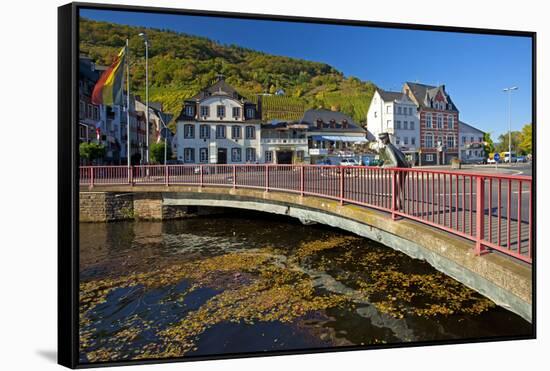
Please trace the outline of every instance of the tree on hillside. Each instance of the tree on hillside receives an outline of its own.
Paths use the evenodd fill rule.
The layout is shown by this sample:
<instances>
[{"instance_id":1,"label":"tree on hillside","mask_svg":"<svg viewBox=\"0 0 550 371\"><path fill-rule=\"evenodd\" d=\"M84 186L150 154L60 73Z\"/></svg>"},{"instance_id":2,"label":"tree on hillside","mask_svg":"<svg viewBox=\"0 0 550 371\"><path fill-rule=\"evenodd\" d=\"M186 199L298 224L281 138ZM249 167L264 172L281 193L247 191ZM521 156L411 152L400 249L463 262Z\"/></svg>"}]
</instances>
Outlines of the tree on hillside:
<instances>
[{"instance_id":1,"label":"tree on hillside","mask_svg":"<svg viewBox=\"0 0 550 371\"><path fill-rule=\"evenodd\" d=\"M521 133L519 147L519 151L523 154L531 154L532 152L532 144L533 140L532 135L532 124L527 124L523 126Z\"/></svg>"}]
</instances>

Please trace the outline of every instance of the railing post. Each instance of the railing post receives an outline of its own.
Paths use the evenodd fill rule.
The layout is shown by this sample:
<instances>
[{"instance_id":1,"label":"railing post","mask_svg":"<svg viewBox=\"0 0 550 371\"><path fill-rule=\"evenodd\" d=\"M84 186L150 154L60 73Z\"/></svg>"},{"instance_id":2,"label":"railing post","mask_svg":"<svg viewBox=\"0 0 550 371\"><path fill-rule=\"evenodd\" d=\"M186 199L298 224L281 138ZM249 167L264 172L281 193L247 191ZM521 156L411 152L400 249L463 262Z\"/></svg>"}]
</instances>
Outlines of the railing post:
<instances>
[{"instance_id":1,"label":"railing post","mask_svg":"<svg viewBox=\"0 0 550 371\"><path fill-rule=\"evenodd\" d=\"M89 187L90 189L93 188L94 184L94 167L92 166L90 166L90 185Z\"/></svg>"},{"instance_id":2,"label":"railing post","mask_svg":"<svg viewBox=\"0 0 550 371\"><path fill-rule=\"evenodd\" d=\"M232 165L233 169L232 167L233 175L233 189L237 188L236 187L236 175L237 177L236 170L236 165Z\"/></svg>"},{"instance_id":3,"label":"railing post","mask_svg":"<svg viewBox=\"0 0 550 371\"><path fill-rule=\"evenodd\" d=\"M165 165L165 184L168 188L169 184L169 178L168 169L168 165Z\"/></svg>"},{"instance_id":4,"label":"railing post","mask_svg":"<svg viewBox=\"0 0 550 371\"><path fill-rule=\"evenodd\" d=\"M397 209L397 197L401 197L395 193L402 191L397 189L397 178L399 175L397 170L392 169L391 172L392 179L391 194L391 211L392 219L395 220L397 219L395 212Z\"/></svg>"},{"instance_id":5,"label":"railing post","mask_svg":"<svg viewBox=\"0 0 550 371\"><path fill-rule=\"evenodd\" d=\"M483 249L482 242L484 235L484 179L482 176L478 176L476 180L476 236L475 255L481 255Z\"/></svg>"},{"instance_id":6,"label":"railing post","mask_svg":"<svg viewBox=\"0 0 550 371\"><path fill-rule=\"evenodd\" d=\"M204 179L204 165L200 165L199 170L200 168L200 185L201 189L203 187Z\"/></svg>"},{"instance_id":7,"label":"railing post","mask_svg":"<svg viewBox=\"0 0 550 371\"><path fill-rule=\"evenodd\" d=\"M344 195L344 167L342 166L340 166L340 205L343 205Z\"/></svg>"},{"instance_id":8,"label":"railing post","mask_svg":"<svg viewBox=\"0 0 550 371\"><path fill-rule=\"evenodd\" d=\"M268 192L269 190L269 165L265 165L265 192Z\"/></svg>"},{"instance_id":9,"label":"railing post","mask_svg":"<svg viewBox=\"0 0 550 371\"><path fill-rule=\"evenodd\" d=\"M304 194L304 181L305 183L304 176L304 167L305 166L301 165L300 170L300 194L303 198Z\"/></svg>"}]
</instances>

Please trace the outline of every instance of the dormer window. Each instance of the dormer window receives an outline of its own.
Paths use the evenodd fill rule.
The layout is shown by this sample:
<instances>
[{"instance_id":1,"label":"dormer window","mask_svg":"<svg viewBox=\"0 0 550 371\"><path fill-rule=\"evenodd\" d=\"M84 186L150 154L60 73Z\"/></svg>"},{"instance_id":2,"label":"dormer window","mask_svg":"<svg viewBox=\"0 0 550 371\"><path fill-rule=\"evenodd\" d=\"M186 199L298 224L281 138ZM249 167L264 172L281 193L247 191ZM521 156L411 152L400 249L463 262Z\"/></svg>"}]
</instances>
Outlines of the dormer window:
<instances>
[{"instance_id":1,"label":"dormer window","mask_svg":"<svg viewBox=\"0 0 550 371\"><path fill-rule=\"evenodd\" d=\"M247 119L251 119L255 118L255 109L252 107L248 107L246 110L246 117Z\"/></svg>"},{"instance_id":2,"label":"dormer window","mask_svg":"<svg viewBox=\"0 0 550 371\"><path fill-rule=\"evenodd\" d=\"M232 110L232 115L234 119L236 119L240 118L241 114L240 107L233 107Z\"/></svg>"},{"instance_id":3,"label":"dormer window","mask_svg":"<svg viewBox=\"0 0 550 371\"><path fill-rule=\"evenodd\" d=\"M191 105L186 105L185 108L185 115L188 117L193 117L194 115L194 107Z\"/></svg>"},{"instance_id":4,"label":"dormer window","mask_svg":"<svg viewBox=\"0 0 550 371\"><path fill-rule=\"evenodd\" d=\"M330 126L331 128L335 128L336 126L336 121L333 119L331 119L330 122Z\"/></svg>"},{"instance_id":5,"label":"dormer window","mask_svg":"<svg viewBox=\"0 0 550 371\"><path fill-rule=\"evenodd\" d=\"M348 126L348 122L345 118L343 121L342 119L342 126L343 128L347 128Z\"/></svg>"},{"instance_id":6,"label":"dormer window","mask_svg":"<svg viewBox=\"0 0 550 371\"><path fill-rule=\"evenodd\" d=\"M323 122L321 119L317 119L316 122L317 128L320 129L322 128Z\"/></svg>"},{"instance_id":7,"label":"dormer window","mask_svg":"<svg viewBox=\"0 0 550 371\"><path fill-rule=\"evenodd\" d=\"M209 115L209 106L200 106L200 116L203 117L208 117Z\"/></svg>"}]
</instances>

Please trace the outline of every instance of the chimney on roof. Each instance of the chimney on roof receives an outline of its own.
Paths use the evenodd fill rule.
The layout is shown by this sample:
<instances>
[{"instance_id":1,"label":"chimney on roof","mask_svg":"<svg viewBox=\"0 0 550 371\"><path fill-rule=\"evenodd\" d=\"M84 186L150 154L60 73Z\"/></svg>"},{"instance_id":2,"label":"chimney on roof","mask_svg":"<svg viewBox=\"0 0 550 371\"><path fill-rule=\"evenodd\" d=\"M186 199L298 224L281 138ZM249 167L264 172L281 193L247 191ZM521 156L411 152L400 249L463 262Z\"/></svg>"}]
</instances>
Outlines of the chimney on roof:
<instances>
[{"instance_id":1,"label":"chimney on roof","mask_svg":"<svg viewBox=\"0 0 550 371\"><path fill-rule=\"evenodd\" d=\"M443 91L445 92L445 84L442 84L441 86Z\"/></svg>"},{"instance_id":2,"label":"chimney on roof","mask_svg":"<svg viewBox=\"0 0 550 371\"><path fill-rule=\"evenodd\" d=\"M225 76L222 74L220 73L216 75L216 81L223 81L225 80Z\"/></svg>"}]
</instances>

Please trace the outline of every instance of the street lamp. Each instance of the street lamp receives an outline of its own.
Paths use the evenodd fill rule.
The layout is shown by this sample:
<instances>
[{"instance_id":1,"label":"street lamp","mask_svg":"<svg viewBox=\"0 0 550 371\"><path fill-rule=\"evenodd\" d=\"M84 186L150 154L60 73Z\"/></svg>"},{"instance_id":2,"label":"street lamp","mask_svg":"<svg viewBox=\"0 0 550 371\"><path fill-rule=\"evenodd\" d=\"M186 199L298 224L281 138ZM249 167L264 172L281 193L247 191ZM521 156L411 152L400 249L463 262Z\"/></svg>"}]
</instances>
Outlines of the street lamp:
<instances>
[{"instance_id":1,"label":"street lamp","mask_svg":"<svg viewBox=\"0 0 550 371\"><path fill-rule=\"evenodd\" d=\"M145 96L146 102L146 146L145 151L146 163L149 164L149 98L148 65L148 55L149 41L146 33L142 32L138 35L144 39L145 49L145 69L146 85L145 89L146 89L145 93L146 97Z\"/></svg>"},{"instance_id":2,"label":"street lamp","mask_svg":"<svg viewBox=\"0 0 550 371\"><path fill-rule=\"evenodd\" d=\"M508 94L508 108L509 128L509 154L508 156L510 165L512 162L511 139L511 120L512 122L511 115L511 92L515 90L518 90L518 87L514 86L515 87L511 87L503 89L503 92L507 92Z\"/></svg>"}]
</instances>

